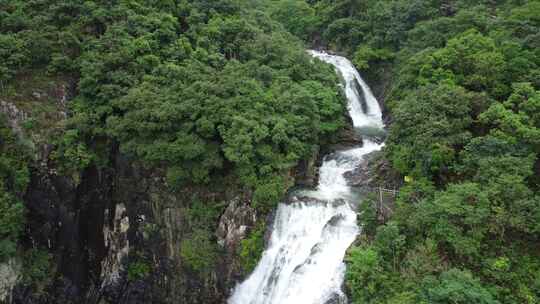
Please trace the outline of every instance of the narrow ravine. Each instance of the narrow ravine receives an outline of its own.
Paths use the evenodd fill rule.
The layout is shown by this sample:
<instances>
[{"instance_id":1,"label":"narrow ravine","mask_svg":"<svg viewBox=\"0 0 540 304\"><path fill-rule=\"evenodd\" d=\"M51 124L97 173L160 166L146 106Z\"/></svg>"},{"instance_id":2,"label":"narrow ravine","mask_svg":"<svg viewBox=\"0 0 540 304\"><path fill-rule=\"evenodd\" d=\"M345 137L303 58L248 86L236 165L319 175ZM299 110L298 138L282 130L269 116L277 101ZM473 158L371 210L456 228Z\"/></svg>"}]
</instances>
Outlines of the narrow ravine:
<instances>
[{"instance_id":1,"label":"narrow ravine","mask_svg":"<svg viewBox=\"0 0 540 304\"><path fill-rule=\"evenodd\" d=\"M237 286L228 302L230 304L308 304L347 303L346 297L341 289L344 280L345 266L343 261L345 253L360 231L357 222L355 209L358 199L348 185L343 174L354 169L363 161L364 155L379 149L383 146L363 136L363 146L336 152L326 156L320 169L319 187L314 191L307 190L295 192L294 197L289 198L290 204L283 203L278 206L268 247L253 273L242 283ZM348 109L354 125L361 135L363 129L383 129L383 124L381 110L377 101L350 61L346 58L315 51L309 51L313 56L334 65L345 81L345 90L348 101Z\"/></svg>"}]
</instances>

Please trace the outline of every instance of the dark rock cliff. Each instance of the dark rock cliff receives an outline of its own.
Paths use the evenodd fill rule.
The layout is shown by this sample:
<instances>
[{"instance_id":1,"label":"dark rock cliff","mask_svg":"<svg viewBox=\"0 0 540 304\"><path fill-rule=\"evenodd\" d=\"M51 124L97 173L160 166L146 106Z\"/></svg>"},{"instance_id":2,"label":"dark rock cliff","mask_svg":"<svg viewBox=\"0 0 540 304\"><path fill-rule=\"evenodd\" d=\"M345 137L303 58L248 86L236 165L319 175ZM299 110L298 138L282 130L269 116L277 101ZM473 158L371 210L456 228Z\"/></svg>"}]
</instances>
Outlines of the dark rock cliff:
<instances>
[{"instance_id":1,"label":"dark rock cliff","mask_svg":"<svg viewBox=\"0 0 540 304\"><path fill-rule=\"evenodd\" d=\"M82 172L78 185L68 178L55 175L49 167L35 168L25 199L28 216L24 245L45 248L53 255L56 268L53 279L42 294L35 294L31 286L19 285L13 291L13 303L222 303L233 283L240 276L241 270L236 259L236 247L248 228L256 222L255 213L244 199L231 199L219 225L218 234L224 253L218 257L214 271L202 278L185 266L179 253L183 236L190 228L185 218L185 201L181 194L171 193L160 178L131 164L117 153L113 168L103 169L91 167ZM128 267L142 254L151 265L149 273L141 278L129 278ZM228 195L221 193L209 193L208 195Z\"/></svg>"},{"instance_id":2,"label":"dark rock cliff","mask_svg":"<svg viewBox=\"0 0 540 304\"><path fill-rule=\"evenodd\" d=\"M224 303L233 286L245 276L238 254L240 243L261 218L251 205L251 194L240 189L215 190L211 187L204 189L188 188L172 192L158 171L146 169L122 155L113 143L109 148L109 164L103 167L91 166L72 176L60 174L51 155L52 148L44 136L37 137L22 130L19 126L31 116L15 104L3 100L1 111L7 113L12 127L26 140L31 140L36 155L31 170L31 179L24 200L27 220L21 248L40 248L52 257L50 276L38 286L24 281L18 267L3 264L1 276L9 272L11 281L1 288L8 293L0 302L33 304L50 303L116 303L120 304L153 303ZM224 202L225 206L215 222L208 224L219 254L215 256L210 272L202 273L195 271L185 262L181 252L185 236L195 228L187 215L191 197L195 194L208 200ZM318 151L314 151L312 159L306 160L290 173L295 183L309 186L316 183ZM64 89L64 93L39 102L56 103L57 122L65 118L65 106L68 92Z\"/></svg>"}]
</instances>

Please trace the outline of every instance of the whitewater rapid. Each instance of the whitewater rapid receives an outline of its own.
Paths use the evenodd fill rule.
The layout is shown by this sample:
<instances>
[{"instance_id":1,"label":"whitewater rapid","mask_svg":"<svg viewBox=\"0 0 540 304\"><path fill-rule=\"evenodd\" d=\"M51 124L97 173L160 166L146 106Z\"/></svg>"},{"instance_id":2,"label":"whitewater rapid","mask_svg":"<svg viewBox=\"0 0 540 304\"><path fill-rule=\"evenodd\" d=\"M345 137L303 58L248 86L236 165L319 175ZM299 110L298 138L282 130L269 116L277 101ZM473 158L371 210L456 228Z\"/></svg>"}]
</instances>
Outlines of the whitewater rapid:
<instances>
[{"instance_id":1,"label":"whitewater rapid","mask_svg":"<svg viewBox=\"0 0 540 304\"><path fill-rule=\"evenodd\" d=\"M232 296L228 300L228 304L308 304L347 303L346 297L342 291L345 271L344 256L347 249L355 239L360 230L357 224L355 208L358 198L354 196L344 176L346 172L353 170L363 161L363 156L374 151L381 149L382 145L363 137L363 146L335 152L325 157L319 173L319 184L316 190L307 190L296 192L295 197L290 198L291 203L280 203L277 209L268 246L264 252L259 263L251 275L234 289ZM367 85L349 60L345 58L316 51L309 51L312 56L333 65L345 81L344 88L348 102L348 110L355 128L383 129L383 124L381 110L376 99Z\"/></svg>"}]
</instances>

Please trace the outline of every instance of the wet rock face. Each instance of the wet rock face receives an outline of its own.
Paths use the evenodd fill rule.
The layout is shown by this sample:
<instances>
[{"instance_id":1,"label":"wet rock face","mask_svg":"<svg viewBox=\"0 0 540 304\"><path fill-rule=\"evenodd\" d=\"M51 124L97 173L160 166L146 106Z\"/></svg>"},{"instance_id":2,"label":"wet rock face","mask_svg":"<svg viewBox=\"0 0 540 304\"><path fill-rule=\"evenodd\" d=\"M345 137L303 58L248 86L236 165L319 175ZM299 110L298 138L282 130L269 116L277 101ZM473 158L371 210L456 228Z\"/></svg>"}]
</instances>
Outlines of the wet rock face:
<instances>
[{"instance_id":1,"label":"wet rock face","mask_svg":"<svg viewBox=\"0 0 540 304\"><path fill-rule=\"evenodd\" d=\"M189 201L169 191L161 178L153 173L134 166L119 155L112 162L113 168L104 169L90 168L83 172L78 184L69 178L56 175L54 168L49 168L46 161L44 167L34 168L27 194L24 199L28 214L26 233L23 246L27 248L38 248L48 251L53 257L56 272L51 274L52 285L45 287L45 294L35 294L31 288L22 284L17 285L13 291L13 300L9 303L42 304L94 303L107 304L185 303L200 304L223 303L230 289L243 273L237 254L239 244L256 222L256 214L249 201L241 196L231 200L218 223L208 223L217 226L216 235L223 252L207 277L201 277L184 267L181 255L181 245L187 231L192 229L186 218L186 209ZM130 279L128 275L132 263L137 261L142 255L150 268L150 273L142 278ZM219 199L228 200L225 196Z\"/></svg>"},{"instance_id":2,"label":"wet rock face","mask_svg":"<svg viewBox=\"0 0 540 304\"><path fill-rule=\"evenodd\" d=\"M348 302L347 298L345 295L341 294L332 294L334 295L323 304L347 304Z\"/></svg>"},{"instance_id":3,"label":"wet rock face","mask_svg":"<svg viewBox=\"0 0 540 304\"><path fill-rule=\"evenodd\" d=\"M341 221L342 221L346 218L341 214L333 216L329 221L328 220L327 226L333 227L337 227Z\"/></svg>"},{"instance_id":4,"label":"wet rock face","mask_svg":"<svg viewBox=\"0 0 540 304\"><path fill-rule=\"evenodd\" d=\"M391 189L398 189L402 182L398 173L393 170L388 160L383 157L383 152L378 151L369 154L364 157L365 160L359 166L353 170L345 173L344 175L349 185L358 188L363 191L370 191L375 188L380 187Z\"/></svg>"},{"instance_id":5,"label":"wet rock face","mask_svg":"<svg viewBox=\"0 0 540 304\"><path fill-rule=\"evenodd\" d=\"M321 164L320 154L318 148L309 159L301 160L298 165L292 173L293 177L295 180L297 185L305 187L314 187L317 185L318 179L319 168Z\"/></svg>"},{"instance_id":6,"label":"wet rock face","mask_svg":"<svg viewBox=\"0 0 540 304\"><path fill-rule=\"evenodd\" d=\"M377 176L375 171L370 169L374 163L377 152L373 153L365 156L364 161L360 163L358 167L351 171L345 172L344 176L350 186L358 187L368 189L371 187L377 187L376 178Z\"/></svg>"},{"instance_id":7,"label":"wet rock face","mask_svg":"<svg viewBox=\"0 0 540 304\"><path fill-rule=\"evenodd\" d=\"M39 296L33 295L29 286L18 285L15 291L13 303L46 303L48 297L55 299L55 303L74 303L83 297L87 289L96 285L101 273L101 264L106 252L103 231L105 209L111 208L112 203L108 195L112 183L110 174L92 167L82 172L80 183L75 183L68 178L57 176L54 171L47 168L34 168L31 175L31 180L24 198L27 213L25 233L21 245L25 248L38 248L46 251L52 256L55 266L55 273L51 273L51 279L54 283L46 288L46 296Z\"/></svg>"}]
</instances>

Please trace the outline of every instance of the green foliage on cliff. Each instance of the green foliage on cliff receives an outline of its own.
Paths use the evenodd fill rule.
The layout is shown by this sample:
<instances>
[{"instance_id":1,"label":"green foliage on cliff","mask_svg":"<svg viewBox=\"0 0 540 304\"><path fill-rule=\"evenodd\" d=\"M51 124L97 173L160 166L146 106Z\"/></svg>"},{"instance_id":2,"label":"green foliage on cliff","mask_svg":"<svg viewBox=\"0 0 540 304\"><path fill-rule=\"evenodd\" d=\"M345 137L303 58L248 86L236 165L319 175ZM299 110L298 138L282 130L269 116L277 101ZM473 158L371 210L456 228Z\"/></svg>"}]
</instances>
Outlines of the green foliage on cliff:
<instances>
[{"instance_id":1,"label":"green foliage on cliff","mask_svg":"<svg viewBox=\"0 0 540 304\"><path fill-rule=\"evenodd\" d=\"M127 270L127 277L129 281L133 281L140 280L145 278L149 275L151 270L151 266L148 262L143 260L139 257L138 259L129 263Z\"/></svg>"},{"instance_id":2,"label":"green foliage on cliff","mask_svg":"<svg viewBox=\"0 0 540 304\"><path fill-rule=\"evenodd\" d=\"M0 53L2 74L1 87L9 87L17 76L29 69L39 67L53 74L67 75L79 81L78 94L70 104L70 128L59 142L55 156L61 167L77 171L96 162L102 165L107 158L105 146L118 143L121 150L147 166L163 168L172 187L177 189L189 184L211 184L216 176L235 175L240 186L255 190L261 204L271 205L280 198L286 185L279 180L301 159L309 156L316 145L331 139L331 135L343 126L344 100L337 88L338 81L330 67L311 59L300 42L269 16L279 19L286 12L280 9L262 11L267 5L234 1L124 1L108 3L93 1L53 1L14 1L0 3L0 30ZM302 5L309 17L295 25L297 32L312 21L313 11L308 5Z\"/></svg>"},{"instance_id":3,"label":"green foliage on cliff","mask_svg":"<svg viewBox=\"0 0 540 304\"><path fill-rule=\"evenodd\" d=\"M71 129L66 131L56 142L56 148L51 155L51 159L57 162L59 171L64 175L70 175L78 178L78 176L82 170L90 165L95 160L95 156L89 149L82 139L79 131L75 129Z\"/></svg>"},{"instance_id":4,"label":"green foliage on cliff","mask_svg":"<svg viewBox=\"0 0 540 304\"><path fill-rule=\"evenodd\" d=\"M186 216L185 220L190 228L182 238L180 246L180 251L181 263L188 269L200 275L205 276L210 274L217 262L221 252L218 245L215 231L217 230L220 216L223 214L226 204L209 200L204 201L194 197L191 205L185 210Z\"/></svg>"},{"instance_id":5,"label":"green foliage on cliff","mask_svg":"<svg viewBox=\"0 0 540 304\"><path fill-rule=\"evenodd\" d=\"M245 273L248 274L254 270L258 263L261 257L264 250L264 244L265 246L264 238L266 227L265 223L261 223L251 231L246 239L242 240L239 249L240 253L239 253L244 270Z\"/></svg>"},{"instance_id":6,"label":"green foliage on cliff","mask_svg":"<svg viewBox=\"0 0 540 304\"><path fill-rule=\"evenodd\" d=\"M24 222L24 209L22 201L22 197L26 189L29 179L28 162L29 158L26 150L17 137L8 125L5 117L0 114L0 263L16 255L17 243L23 228Z\"/></svg>"},{"instance_id":7,"label":"green foliage on cliff","mask_svg":"<svg viewBox=\"0 0 540 304\"><path fill-rule=\"evenodd\" d=\"M52 255L45 250L37 249L31 249L24 253L22 260L23 267L22 272L22 276L23 282L27 285L31 285L37 283L43 285L43 282L52 281L51 272L53 272L52 265L54 265L52 259Z\"/></svg>"},{"instance_id":8,"label":"green foliage on cliff","mask_svg":"<svg viewBox=\"0 0 540 304\"><path fill-rule=\"evenodd\" d=\"M213 269L217 261L218 255L218 250L217 243L213 240L212 235L207 229L196 229L181 242L181 250L180 254L183 261L191 270L201 274L206 274Z\"/></svg>"}]
</instances>

